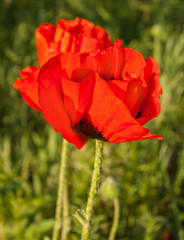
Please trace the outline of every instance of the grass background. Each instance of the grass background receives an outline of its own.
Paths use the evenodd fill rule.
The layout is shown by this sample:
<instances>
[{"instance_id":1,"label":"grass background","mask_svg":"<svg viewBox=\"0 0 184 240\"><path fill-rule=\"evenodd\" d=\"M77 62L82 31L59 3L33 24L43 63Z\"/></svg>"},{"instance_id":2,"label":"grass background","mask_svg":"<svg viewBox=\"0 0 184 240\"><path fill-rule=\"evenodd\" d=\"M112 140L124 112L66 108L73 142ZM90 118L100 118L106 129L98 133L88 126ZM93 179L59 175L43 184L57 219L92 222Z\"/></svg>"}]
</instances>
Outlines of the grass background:
<instances>
[{"instance_id":1,"label":"grass background","mask_svg":"<svg viewBox=\"0 0 184 240\"><path fill-rule=\"evenodd\" d=\"M54 1L46 0L0 0L0 240L48 240L52 234L54 210L55 208L62 137L54 131L44 119L41 114L28 107L22 100L18 92L13 89L12 84L18 77L18 71L29 65L38 64L37 60L34 36L34 30L43 22L50 22L54 24L61 18L72 19L78 16L85 18L106 29L113 39L118 38L124 41L124 46L133 48L139 51L146 57L151 56L158 61L162 72L160 79L164 92L161 98L162 108L160 116L146 125L152 132L163 136L164 141L149 140L119 144L105 143L102 182L109 176L113 177L121 185L121 218L116 240L184 240L184 121L184 28L184 0L178 0L115 0L58 0ZM94 156L94 141L90 139L80 152L74 146L70 146L69 181L70 214L72 228L68 240L80 240L81 226L72 215L77 209L85 208L93 166ZM103 240L107 239L113 216L113 200L105 199L100 192L97 198L92 230L92 240L98 239Z\"/></svg>"}]
</instances>

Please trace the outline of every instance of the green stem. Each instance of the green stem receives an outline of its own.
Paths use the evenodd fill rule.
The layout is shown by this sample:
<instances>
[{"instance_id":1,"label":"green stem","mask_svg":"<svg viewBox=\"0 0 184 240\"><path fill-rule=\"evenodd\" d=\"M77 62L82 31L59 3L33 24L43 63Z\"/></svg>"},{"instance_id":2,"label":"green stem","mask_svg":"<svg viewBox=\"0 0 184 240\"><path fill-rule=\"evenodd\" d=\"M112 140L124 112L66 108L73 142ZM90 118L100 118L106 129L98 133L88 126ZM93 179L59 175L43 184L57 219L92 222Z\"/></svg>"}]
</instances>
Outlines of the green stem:
<instances>
[{"instance_id":1,"label":"green stem","mask_svg":"<svg viewBox=\"0 0 184 240\"><path fill-rule=\"evenodd\" d=\"M52 240L58 240L59 235L61 227L61 212L62 208L63 196L64 188L66 180L65 177L66 173L67 153L67 149L68 143L64 138L63 140L62 150L61 159L60 169L59 178L59 184L58 188L57 199L55 215L54 229L53 232Z\"/></svg>"},{"instance_id":2,"label":"green stem","mask_svg":"<svg viewBox=\"0 0 184 240\"><path fill-rule=\"evenodd\" d=\"M83 226L82 232L82 236L81 240L89 240L90 238L90 234L91 220L93 215L93 211L95 203L96 195L99 187L100 181L101 170L102 166L103 148L103 142L99 140L96 140L96 153L94 165L94 168L92 177L90 190L87 203L86 211L85 216L86 214L86 221L84 225Z\"/></svg>"},{"instance_id":3,"label":"green stem","mask_svg":"<svg viewBox=\"0 0 184 240\"><path fill-rule=\"evenodd\" d=\"M62 227L61 240L67 240L68 238L68 234L70 230L70 226L71 224L69 216L69 209L68 194L68 185L67 182L64 188L63 203L63 223Z\"/></svg>"},{"instance_id":4,"label":"green stem","mask_svg":"<svg viewBox=\"0 0 184 240\"><path fill-rule=\"evenodd\" d=\"M113 223L111 228L110 233L108 240L115 240L116 235L118 228L119 223L120 211L120 203L118 198L115 198L114 201L114 216Z\"/></svg>"}]
</instances>

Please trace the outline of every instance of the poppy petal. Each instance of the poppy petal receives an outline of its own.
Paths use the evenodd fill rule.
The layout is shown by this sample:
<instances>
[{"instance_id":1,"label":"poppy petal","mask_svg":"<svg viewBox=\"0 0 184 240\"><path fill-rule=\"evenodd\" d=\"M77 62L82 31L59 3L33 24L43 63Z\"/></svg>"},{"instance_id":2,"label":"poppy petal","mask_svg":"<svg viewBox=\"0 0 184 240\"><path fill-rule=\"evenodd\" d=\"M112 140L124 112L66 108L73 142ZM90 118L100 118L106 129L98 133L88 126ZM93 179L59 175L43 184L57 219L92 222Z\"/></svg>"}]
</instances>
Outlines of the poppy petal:
<instances>
[{"instance_id":1,"label":"poppy petal","mask_svg":"<svg viewBox=\"0 0 184 240\"><path fill-rule=\"evenodd\" d=\"M159 80L159 74L161 73L157 63L153 58L149 57L146 61L146 65L144 69L145 76L146 82L147 80L147 84L149 87L149 92L152 96L159 97L162 93L162 89Z\"/></svg>"},{"instance_id":2,"label":"poppy petal","mask_svg":"<svg viewBox=\"0 0 184 240\"><path fill-rule=\"evenodd\" d=\"M147 129L142 127L131 115L128 109L124 103L116 97L109 87L107 83L96 73L96 81L94 89L93 99L91 107L88 113L90 117L91 121L93 125L98 131L106 141L113 142L121 142L137 140L142 139L142 137L150 131Z\"/></svg>"},{"instance_id":3,"label":"poppy petal","mask_svg":"<svg viewBox=\"0 0 184 240\"><path fill-rule=\"evenodd\" d=\"M158 97L152 97L149 93L141 105L140 109L138 110L141 111L137 114L139 115L137 119L136 120L142 125L146 124L149 120L158 116L160 112L161 107L160 106L160 98Z\"/></svg>"},{"instance_id":4,"label":"poppy petal","mask_svg":"<svg viewBox=\"0 0 184 240\"><path fill-rule=\"evenodd\" d=\"M94 88L94 84L95 82L94 78L94 74L90 74L90 75L83 79L82 81L78 82L73 81L65 78L62 78L62 86L64 95L66 96L73 101L76 111L78 111L83 114L84 113L88 110L91 105L93 92Z\"/></svg>"},{"instance_id":5,"label":"poppy petal","mask_svg":"<svg viewBox=\"0 0 184 240\"><path fill-rule=\"evenodd\" d=\"M94 26L94 24L88 20L77 17L73 20L69 20L61 19L62 20L58 21L57 26L58 29L62 29L74 35L81 35L90 37L101 40L105 41L109 41L110 40L110 36L108 35L104 29L99 26ZM60 38L59 34L57 39L61 39Z\"/></svg>"},{"instance_id":6,"label":"poppy petal","mask_svg":"<svg viewBox=\"0 0 184 240\"><path fill-rule=\"evenodd\" d=\"M103 50L111 45L109 36L104 29L98 26L94 26L93 23L81 18L77 18L70 21L63 19L58 22L56 27L51 24L46 23L41 25L35 32L36 46L37 44L38 59L41 66L46 62L49 58L54 56L61 52L87 52L99 50Z\"/></svg>"},{"instance_id":7,"label":"poppy petal","mask_svg":"<svg viewBox=\"0 0 184 240\"><path fill-rule=\"evenodd\" d=\"M89 54L89 56L84 59L83 64L83 66L91 70L92 71L99 73L99 74L103 79L108 81L113 79L120 79L120 74L122 70L124 61L124 55L121 46L122 46L122 42L120 41L114 46L108 48L103 51L96 52Z\"/></svg>"},{"instance_id":8,"label":"poppy petal","mask_svg":"<svg viewBox=\"0 0 184 240\"><path fill-rule=\"evenodd\" d=\"M109 87L113 92L117 98L118 98L123 102L124 102L127 89L128 83L127 81L117 80L110 80L112 81L108 81L107 83L109 86Z\"/></svg>"},{"instance_id":9,"label":"poppy petal","mask_svg":"<svg viewBox=\"0 0 184 240\"><path fill-rule=\"evenodd\" d=\"M38 86L37 79L39 71L39 68L35 66L29 66L27 67L18 73L21 75L22 79L17 79L13 85L13 87L19 91L21 92L22 97L27 104L34 109L38 111L41 111L41 108L39 103L38 92Z\"/></svg>"},{"instance_id":10,"label":"poppy petal","mask_svg":"<svg viewBox=\"0 0 184 240\"><path fill-rule=\"evenodd\" d=\"M137 79L141 74L142 73L145 66L145 60L142 54L137 51L133 49L127 48L123 48L124 56L124 61L125 61L123 69L121 74L121 78L125 80L129 81L130 78ZM145 84L144 81L143 79L143 84Z\"/></svg>"},{"instance_id":11,"label":"poppy petal","mask_svg":"<svg viewBox=\"0 0 184 240\"><path fill-rule=\"evenodd\" d=\"M160 97L162 93L162 89L159 81L159 77L160 71L158 67L158 63L153 59L151 57L147 60L146 65L144 70L145 72L145 78L147 82L148 88L148 92L146 97L142 103L139 110L139 116L137 119L138 122L142 125L143 125L149 121L149 120L158 116L160 112L161 107L160 106Z\"/></svg>"},{"instance_id":12,"label":"poppy petal","mask_svg":"<svg viewBox=\"0 0 184 240\"><path fill-rule=\"evenodd\" d=\"M35 33L35 37L37 49L38 59L40 66L42 66L49 58L55 56L57 53L58 55L58 45L55 41L54 43L54 37L56 29L56 27L51 24L47 23L43 24L42 23L40 27L36 29Z\"/></svg>"},{"instance_id":13,"label":"poppy petal","mask_svg":"<svg viewBox=\"0 0 184 240\"><path fill-rule=\"evenodd\" d=\"M116 40L114 45L102 51L100 51L96 53L92 53L85 59L84 66L85 67L91 70L99 73L102 78L108 81L113 79L129 81L133 78L138 78L143 70L144 66L145 66L145 62L144 58L141 53L140 53L135 50L127 48L122 48L122 41Z\"/></svg>"},{"instance_id":14,"label":"poppy petal","mask_svg":"<svg viewBox=\"0 0 184 240\"><path fill-rule=\"evenodd\" d=\"M162 136L156 135L152 133L148 132L150 133L145 134L147 135L142 136L142 138L140 140L148 139L153 138L159 140L163 140Z\"/></svg>"},{"instance_id":15,"label":"poppy petal","mask_svg":"<svg viewBox=\"0 0 184 240\"><path fill-rule=\"evenodd\" d=\"M143 85L141 80L139 79L133 79L128 83L127 90L125 96L124 102L128 108L134 118L136 118L137 115L139 111L139 109L142 103L146 96L148 91L147 86Z\"/></svg>"},{"instance_id":16,"label":"poppy petal","mask_svg":"<svg viewBox=\"0 0 184 240\"><path fill-rule=\"evenodd\" d=\"M83 133L72 127L74 123L72 123L73 118L78 118L78 114L81 113L74 108L76 107L72 106L73 99L70 99L70 95L67 90L68 86L73 87L72 92L76 90L77 86L73 86L68 82L63 86L62 74L61 67L61 57L62 56L58 55L52 58L41 68L40 73L38 78L40 103L45 117L47 121L51 124L56 131L61 133L66 140L76 145L76 147L80 149L85 143L87 139L87 136L83 134ZM75 111L72 116L68 114L72 111ZM66 96L63 90L64 88L66 91ZM67 110L68 107L72 108Z\"/></svg>"}]
</instances>

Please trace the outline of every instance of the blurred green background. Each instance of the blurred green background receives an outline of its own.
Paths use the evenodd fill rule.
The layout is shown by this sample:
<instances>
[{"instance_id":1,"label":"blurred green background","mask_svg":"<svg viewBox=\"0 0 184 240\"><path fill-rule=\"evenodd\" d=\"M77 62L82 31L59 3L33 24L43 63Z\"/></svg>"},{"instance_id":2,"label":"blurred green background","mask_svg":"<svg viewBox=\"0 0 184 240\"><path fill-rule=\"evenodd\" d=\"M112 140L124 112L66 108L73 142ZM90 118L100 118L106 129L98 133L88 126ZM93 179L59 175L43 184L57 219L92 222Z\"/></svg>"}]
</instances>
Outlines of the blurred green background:
<instances>
[{"instance_id":1,"label":"blurred green background","mask_svg":"<svg viewBox=\"0 0 184 240\"><path fill-rule=\"evenodd\" d=\"M46 240L51 237L53 225L62 139L61 135L55 132L43 118L41 114L33 110L24 103L20 95L12 86L13 82L19 77L18 71L29 65L38 65L34 37L34 30L43 22L50 22L55 24L60 18L73 19L77 16L85 18L106 29L112 37L112 41L116 38L123 40L125 46L131 47L139 51L146 57L151 56L158 61L162 72L160 79L164 92L161 98L162 108L160 116L146 125L154 133L163 136L163 141L151 140L118 144L105 143L102 182L109 176L113 177L121 185L121 217L116 240L184 240L184 109L184 0L178 0L83 0L0 0L0 240ZM69 190L71 229L69 240L80 240L81 226L73 216L77 209L85 208L92 173L94 157L94 141L90 140L79 152L74 146L70 146L69 163ZM113 216L113 200L107 199L100 193L97 198L97 204L92 224L92 240L107 240Z\"/></svg>"}]
</instances>

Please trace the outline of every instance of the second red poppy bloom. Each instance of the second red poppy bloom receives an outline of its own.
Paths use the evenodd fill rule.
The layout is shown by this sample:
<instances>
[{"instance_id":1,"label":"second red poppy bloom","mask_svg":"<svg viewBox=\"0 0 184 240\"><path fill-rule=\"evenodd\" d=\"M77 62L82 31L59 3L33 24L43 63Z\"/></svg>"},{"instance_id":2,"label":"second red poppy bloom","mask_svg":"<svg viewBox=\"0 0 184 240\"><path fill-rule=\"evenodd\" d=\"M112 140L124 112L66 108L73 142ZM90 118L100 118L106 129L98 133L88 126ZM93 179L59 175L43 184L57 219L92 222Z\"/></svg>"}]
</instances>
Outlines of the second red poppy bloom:
<instances>
[{"instance_id":1,"label":"second red poppy bloom","mask_svg":"<svg viewBox=\"0 0 184 240\"><path fill-rule=\"evenodd\" d=\"M102 50L106 48L111 45L110 40L110 36L106 32L106 31L99 26L95 26L92 22L78 17L76 19L67 21L69 20L62 19L57 23L56 27L49 23L43 23L40 27L36 29L35 34L36 43L37 47L38 59L41 66L48 60L52 57L56 55L61 52L87 52L99 50ZM41 108L39 104L37 78L39 72L39 68L35 66L29 66L19 72L22 78L16 81L13 86L18 90L19 90L24 100L28 105L37 110L41 112Z\"/></svg>"}]
</instances>

